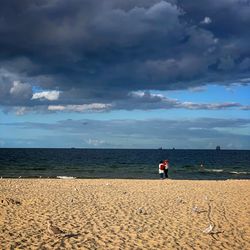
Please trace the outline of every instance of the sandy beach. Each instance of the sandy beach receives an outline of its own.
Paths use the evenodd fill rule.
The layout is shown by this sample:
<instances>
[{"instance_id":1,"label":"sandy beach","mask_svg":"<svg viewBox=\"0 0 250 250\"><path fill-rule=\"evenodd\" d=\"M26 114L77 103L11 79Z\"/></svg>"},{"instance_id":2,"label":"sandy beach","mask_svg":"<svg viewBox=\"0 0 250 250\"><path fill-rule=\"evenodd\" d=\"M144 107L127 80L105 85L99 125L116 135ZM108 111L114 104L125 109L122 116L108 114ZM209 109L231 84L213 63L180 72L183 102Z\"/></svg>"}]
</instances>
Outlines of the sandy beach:
<instances>
[{"instance_id":1,"label":"sandy beach","mask_svg":"<svg viewBox=\"0 0 250 250\"><path fill-rule=\"evenodd\" d=\"M0 249L132 249L250 249L250 182L246 180L208 181L158 180L121 180L99 179L89 180L31 179L0 179ZM52 221L52 226L47 225L48 221Z\"/></svg>"}]
</instances>

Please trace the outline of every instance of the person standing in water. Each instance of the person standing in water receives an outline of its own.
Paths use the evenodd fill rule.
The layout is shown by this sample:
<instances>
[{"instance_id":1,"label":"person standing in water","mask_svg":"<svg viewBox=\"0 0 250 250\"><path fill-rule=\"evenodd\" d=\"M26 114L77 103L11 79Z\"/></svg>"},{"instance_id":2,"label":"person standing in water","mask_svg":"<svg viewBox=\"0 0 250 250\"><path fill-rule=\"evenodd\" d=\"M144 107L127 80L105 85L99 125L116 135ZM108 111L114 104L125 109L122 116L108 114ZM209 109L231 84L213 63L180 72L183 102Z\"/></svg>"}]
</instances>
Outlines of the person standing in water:
<instances>
[{"instance_id":1,"label":"person standing in water","mask_svg":"<svg viewBox=\"0 0 250 250\"><path fill-rule=\"evenodd\" d=\"M163 161L164 167L165 165L164 172L165 178L168 178L168 172L169 164L169 160L165 160Z\"/></svg>"}]
</instances>

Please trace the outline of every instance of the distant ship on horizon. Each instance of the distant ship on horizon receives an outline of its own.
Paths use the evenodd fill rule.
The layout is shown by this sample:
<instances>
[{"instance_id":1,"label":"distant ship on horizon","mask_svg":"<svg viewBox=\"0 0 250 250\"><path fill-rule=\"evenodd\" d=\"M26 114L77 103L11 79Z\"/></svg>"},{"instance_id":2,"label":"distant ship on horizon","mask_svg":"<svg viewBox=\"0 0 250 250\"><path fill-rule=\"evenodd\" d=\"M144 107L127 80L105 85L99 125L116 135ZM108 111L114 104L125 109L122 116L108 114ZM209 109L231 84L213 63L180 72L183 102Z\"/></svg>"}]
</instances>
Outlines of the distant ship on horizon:
<instances>
[{"instance_id":1,"label":"distant ship on horizon","mask_svg":"<svg viewBox=\"0 0 250 250\"><path fill-rule=\"evenodd\" d=\"M220 146L216 146L216 150L218 151L221 150Z\"/></svg>"}]
</instances>

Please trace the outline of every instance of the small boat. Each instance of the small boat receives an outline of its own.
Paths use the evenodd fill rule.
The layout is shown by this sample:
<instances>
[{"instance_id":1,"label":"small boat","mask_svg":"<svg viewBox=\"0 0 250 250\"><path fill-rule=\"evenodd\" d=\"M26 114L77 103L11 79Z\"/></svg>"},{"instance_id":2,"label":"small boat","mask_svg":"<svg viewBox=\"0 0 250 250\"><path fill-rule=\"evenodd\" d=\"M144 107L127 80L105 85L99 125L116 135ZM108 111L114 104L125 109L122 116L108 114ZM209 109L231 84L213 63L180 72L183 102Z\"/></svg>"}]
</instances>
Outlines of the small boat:
<instances>
[{"instance_id":1,"label":"small boat","mask_svg":"<svg viewBox=\"0 0 250 250\"><path fill-rule=\"evenodd\" d=\"M216 150L218 151L221 150L220 146L216 146Z\"/></svg>"}]
</instances>

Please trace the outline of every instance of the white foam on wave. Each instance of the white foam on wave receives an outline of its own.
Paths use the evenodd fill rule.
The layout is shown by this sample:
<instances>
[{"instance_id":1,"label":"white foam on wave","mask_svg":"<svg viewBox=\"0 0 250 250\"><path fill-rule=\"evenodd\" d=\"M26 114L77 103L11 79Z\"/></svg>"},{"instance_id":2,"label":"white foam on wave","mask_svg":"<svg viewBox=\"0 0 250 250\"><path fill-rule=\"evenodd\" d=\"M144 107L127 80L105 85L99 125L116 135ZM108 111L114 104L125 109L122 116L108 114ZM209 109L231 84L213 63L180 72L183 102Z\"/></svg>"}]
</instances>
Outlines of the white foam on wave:
<instances>
[{"instance_id":1,"label":"white foam on wave","mask_svg":"<svg viewBox=\"0 0 250 250\"><path fill-rule=\"evenodd\" d=\"M238 171L240 172L234 171L228 173L234 174L238 174L236 175L241 174L245 175L250 174L250 172L242 172Z\"/></svg>"},{"instance_id":2,"label":"white foam on wave","mask_svg":"<svg viewBox=\"0 0 250 250\"><path fill-rule=\"evenodd\" d=\"M225 170L221 169L205 169L205 171L210 172L223 172Z\"/></svg>"},{"instance_id":3,"label":"white foam on wave","mask_svg":"<svg viewBox=\"0 0 250 250\"><path fill-rule=\"evenodd\" d=\"M57 176L58 179L75 179L77 177L67 176Z\"/></svg>"}]
</instances>

